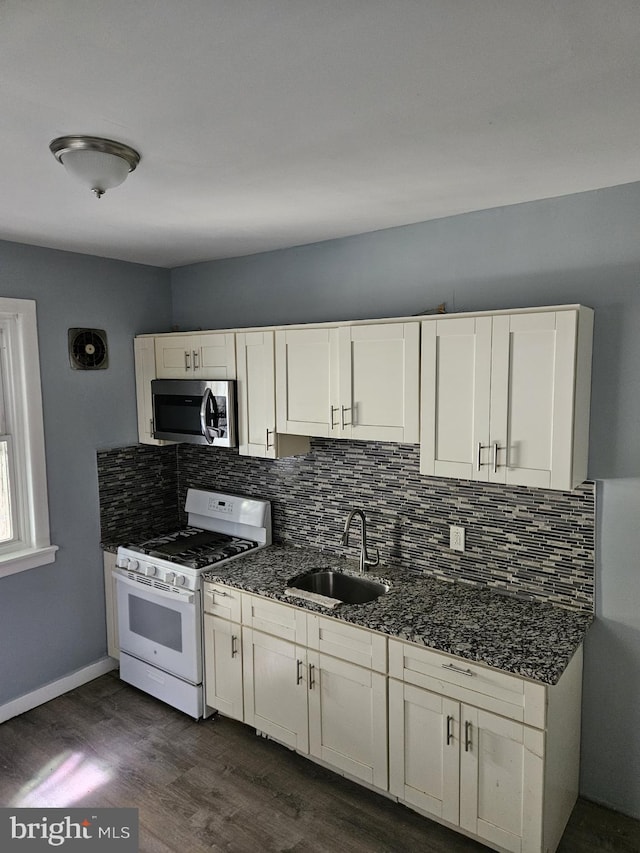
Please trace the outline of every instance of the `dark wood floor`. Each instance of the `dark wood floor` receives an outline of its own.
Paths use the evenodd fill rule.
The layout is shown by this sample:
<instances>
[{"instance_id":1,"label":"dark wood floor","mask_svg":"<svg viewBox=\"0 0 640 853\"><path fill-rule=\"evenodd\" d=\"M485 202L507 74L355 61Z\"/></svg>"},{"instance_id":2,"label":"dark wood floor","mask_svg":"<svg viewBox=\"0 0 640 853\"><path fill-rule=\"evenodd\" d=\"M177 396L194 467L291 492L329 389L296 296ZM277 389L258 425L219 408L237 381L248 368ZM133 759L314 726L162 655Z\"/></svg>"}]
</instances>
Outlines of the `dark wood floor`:
<instances>
[{"instance_id":1,"label":"dark wood floor","mask_svg":"<svg viewBox=\"0 0 640 853\"><path fill-rule=\"evenodd\" d=\"M469 853L487 849L262 738L242 724L222 718L197 722L123 683L111 673L0 726L0 806L126 806L139 808L142 853L200 853L206 851L246 853L343 851L349 853ZM640 823L580 799L561 844L560 853L638 853L640 849Z\"/></svg>"}]
</instances>

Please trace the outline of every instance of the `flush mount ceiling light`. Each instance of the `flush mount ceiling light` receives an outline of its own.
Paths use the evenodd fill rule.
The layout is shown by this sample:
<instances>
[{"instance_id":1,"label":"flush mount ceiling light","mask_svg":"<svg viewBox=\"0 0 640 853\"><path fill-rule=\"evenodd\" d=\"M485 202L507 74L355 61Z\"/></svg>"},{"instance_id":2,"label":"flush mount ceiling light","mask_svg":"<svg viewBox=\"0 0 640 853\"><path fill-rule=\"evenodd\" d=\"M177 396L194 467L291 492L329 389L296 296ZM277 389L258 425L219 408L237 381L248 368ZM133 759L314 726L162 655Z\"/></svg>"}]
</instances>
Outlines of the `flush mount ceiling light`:
<instances>
[{"instance_id":1,"label":"flush mount ceiling light","mask_svg":"<svg viewBox=\"0 0 640 853\"><path fill-rule=\"evenodd\" d=\"M90 136L65 136L54 139L49 145L50 150L71 176L90 188L99 199L107 190L116 187L124 181L128 173L134 171L140 160L140 155L133 148L113 140Z\"/></svg>"}]
</instances>

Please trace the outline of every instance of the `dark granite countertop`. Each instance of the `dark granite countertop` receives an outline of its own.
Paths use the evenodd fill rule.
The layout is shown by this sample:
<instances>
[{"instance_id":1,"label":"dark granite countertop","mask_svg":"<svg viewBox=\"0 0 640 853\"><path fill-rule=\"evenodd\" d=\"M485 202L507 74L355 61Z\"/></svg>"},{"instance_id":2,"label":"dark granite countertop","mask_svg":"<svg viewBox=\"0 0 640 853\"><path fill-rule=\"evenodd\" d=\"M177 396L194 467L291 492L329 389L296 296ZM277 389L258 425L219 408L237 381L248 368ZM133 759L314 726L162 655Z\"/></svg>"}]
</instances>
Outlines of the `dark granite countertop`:
<instances>
[{"instance_id":1,"label":"dark granite countertop","mask_svg":"<svg viewBox=\"0 0 640 853\"><path fill-rule=\"evenodd\" d=\"M304 571L327 567L343 571L351 569L352 564L339 557L313 549L273 545L204 573L204 579L216 581L373 630L548 684L556 683L582 641L593 618L591 614L502 594L492 590L456 582L448 582L405 570L385 568L369 574L386 579L392 585L390 591L373 602L355 605L341 604L332 610L304 599L286 597L284 591L290 579Z\"/></svg>"}]
</instances>

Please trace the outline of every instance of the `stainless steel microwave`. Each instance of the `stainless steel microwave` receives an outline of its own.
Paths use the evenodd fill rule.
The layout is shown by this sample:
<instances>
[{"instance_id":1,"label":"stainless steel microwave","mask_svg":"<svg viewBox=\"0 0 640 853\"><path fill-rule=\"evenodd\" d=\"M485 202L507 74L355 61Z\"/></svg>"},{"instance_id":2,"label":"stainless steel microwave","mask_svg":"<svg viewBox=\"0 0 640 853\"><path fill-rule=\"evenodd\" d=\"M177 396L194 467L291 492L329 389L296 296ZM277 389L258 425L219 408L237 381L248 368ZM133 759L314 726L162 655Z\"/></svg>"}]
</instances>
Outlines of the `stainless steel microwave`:
<instances>
[{"instance_id":1,"label":"stainless steel microwave","mask_svg":"<svg viewBox=\"0 0 640 853\"><path fill-rule=\"evenodd\" d=\"M153 436L159 439L216 446L233 447L237 444L235 397L235 383L231 381L218 381L178 380L151 380L153 412Z\"/></svg>"}]
</instances>

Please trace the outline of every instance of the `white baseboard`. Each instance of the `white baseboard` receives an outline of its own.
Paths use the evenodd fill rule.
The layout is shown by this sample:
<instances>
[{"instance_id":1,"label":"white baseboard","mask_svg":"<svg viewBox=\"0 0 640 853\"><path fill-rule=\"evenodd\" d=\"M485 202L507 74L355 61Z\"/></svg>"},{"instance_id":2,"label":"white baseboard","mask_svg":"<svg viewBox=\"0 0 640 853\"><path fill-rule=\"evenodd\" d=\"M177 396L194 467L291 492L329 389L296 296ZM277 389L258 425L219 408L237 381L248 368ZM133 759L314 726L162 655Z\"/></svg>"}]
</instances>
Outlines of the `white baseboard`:
<instances>
[{"instance_id":1,"label":"white baseboard","mask_svg":"<svg viewBox=\"0 0 640 853\"><path fill-rule=\"evenodd\" d=\"M119 667L117 661L110 657L106 657L86 667L85 667L7 703L0 707L0 723L32 709Z\"/></svg>"}]
</instances>

